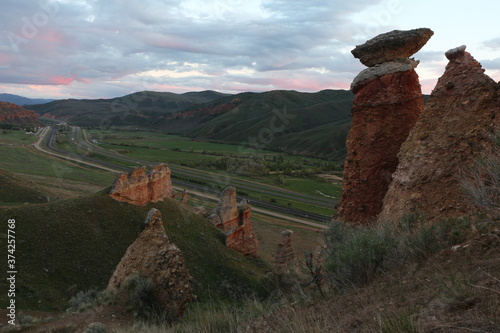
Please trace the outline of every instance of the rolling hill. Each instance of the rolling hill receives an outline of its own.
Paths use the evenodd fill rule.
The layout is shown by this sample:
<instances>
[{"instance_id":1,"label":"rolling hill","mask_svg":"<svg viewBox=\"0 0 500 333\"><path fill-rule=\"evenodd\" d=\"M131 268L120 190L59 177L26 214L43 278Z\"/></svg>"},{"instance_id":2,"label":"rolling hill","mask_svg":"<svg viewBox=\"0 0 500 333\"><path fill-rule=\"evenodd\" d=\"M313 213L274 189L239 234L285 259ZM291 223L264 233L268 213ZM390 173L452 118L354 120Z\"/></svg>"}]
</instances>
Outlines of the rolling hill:
<instances>
[{"instance_id":1,"label":"rolling hill","mask_svg":"<svg viewBox=\"0 0 500 333\"><path fill-rule=\"evenodd\" d=\"M243 145L247 147L283 151L301 155L328 158L342 158L345 154L345 138L350 126L350 112L353 96L350 91L340 90L325 90L315 93L304 93L293 91L282 91L278 90L261 93L244 93L219 99L213 102L189 108L159 119L151 123L152 127L160 128L169 132L188 136L198 140L206 140Z\"/></svg>"},{"instance_id":2,"label":"rolling hill","mask_svg":"<svg viewBox=\"0 0 500 333\"><path fill-rule=\"evenodd\" d=\"M31 204L0 209L0 216L3 220L16 219L16 261L19 274L16 283L16 306L23 309L62 310L68 308L68 300L78 292L95 288L103 290L128 246L138 237L149 209L154 207L162 212L165 228L169 238L183 253L188 268L195 281L194 290L200 301L208 301L211 297L229 300L233 297L255 294L266 295L258 276L263 276L268 267L260 260L246 258L229 249L224 244L224 235L206 220L189 209L172 199L143 206L137 206L116 201L108 196L108 189L95 194L68 200L58 200L47 203ZM0 303L4 308L7 303L7 292L0 297ZM6 255L3 262L6 266Z\"/></svg>"},{"instance_id":3,"label":"rolling hill","mask_svg":"<svg viewBox=\"0 0 500 333\"><path fill-rule=\"evenodd\" d=\"M45 104L30 106L42 117L67 121L71 125L105 128L120 127L154 129L190 137L197 140L228 143L250 148L265 149L290 153L305 156L339 160L346 156L345 139L350 126L350 111L354 95L348 90L325 90L314 93L305 93L294 91L278 90L260 93L247 92L234 95L224 94L212 91L192 92L181 94L145 91L113 99L87 100L60 100Z\"/></svg>"},{"instance_id":4,"label":"rolling hill","mask_svg":"<svg viewBox=\"0 0 500 333\"><path fill-rule=\"evenodd\" d=\"M75 99L59 100L44 104L34 105L29 107L36 111L41 117L57 119L67 121L70 125L87 126L122 126L147 127L151 120L161 116L175 112L196 104L206 103L227 95L212 91L192 92L181 94L162 92L143 91L116 98L108 99L98 99L94 100L90 99Z\"/></svg>"}]
</instances>

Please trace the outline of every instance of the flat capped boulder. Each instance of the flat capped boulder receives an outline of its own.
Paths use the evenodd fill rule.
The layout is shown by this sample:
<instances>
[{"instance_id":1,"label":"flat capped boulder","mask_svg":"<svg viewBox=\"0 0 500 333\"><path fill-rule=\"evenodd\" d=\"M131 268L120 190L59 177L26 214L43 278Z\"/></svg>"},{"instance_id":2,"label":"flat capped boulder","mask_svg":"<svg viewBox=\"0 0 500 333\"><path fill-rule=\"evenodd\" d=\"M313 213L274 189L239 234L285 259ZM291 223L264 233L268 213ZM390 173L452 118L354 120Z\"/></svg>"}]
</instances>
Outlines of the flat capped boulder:
<instances>
[{"instance_id":1,"label":"flat capped boulder","mask_svg":"<svg viewBox=\"0 0 500 333\"><path fill-rule=\"evenodd\" d=\"M381 34L369 40L363 44L357 46L351 51L355 58L359 59L361 63L369 67L386 62L392 61L401 58L408 58L418 51L424 46L434 33L431 29L425 28L419 28L405 31L399 30L395 30Z\"/></svg>"}]
</instances>

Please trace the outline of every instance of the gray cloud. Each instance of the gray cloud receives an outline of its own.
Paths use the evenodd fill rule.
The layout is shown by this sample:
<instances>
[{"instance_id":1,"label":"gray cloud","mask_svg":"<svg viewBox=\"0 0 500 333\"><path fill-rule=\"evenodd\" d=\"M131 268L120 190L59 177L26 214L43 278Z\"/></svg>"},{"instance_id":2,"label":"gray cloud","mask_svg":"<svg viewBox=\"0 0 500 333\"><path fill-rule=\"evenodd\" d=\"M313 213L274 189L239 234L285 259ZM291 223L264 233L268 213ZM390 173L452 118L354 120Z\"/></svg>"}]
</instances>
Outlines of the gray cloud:
<instances>
[{"instance_id":1,"label":"gray cloud","mask_svg":"<svg viewBox=\"0 0 500 333\"><path fill-rule=\"evenodd\" d=\"M221 1L199 0L140 0L95 0L79 1L63 0L57 1L3 0L0 18L2 24L0 66L0 83L55 86L64 94L93 97L108 97L152 87L179 92L194 89L217 89L225 91L284 89L318 90L323 88L348 87L353 77L364 68L349 52L357 42L363 42L367 31L364 26L351 22L350 16L375 4L383 4L384 0L330 0L311 0L306 3L302 0L231 0ZM380 23L376 28L382 31L388 27ZM434 59L434 55L421 54L420 59L427 57ZM35 28L30 34L29 24ZM167 73L159 77L154 73Z\"/></svg>"},{"instance_id":2,"label":"gray cloud","mask_svg":"<svg viewBox=\"0 0 500 333\"><path fill-rule=\"evenodd\" d=\"M498 38L491 39L483 42L483 45L489 48L496 50L500 49L500 37L496 37Z\"/></svg>"},{"instance_id":3,"label":"gray cloud","mask_svg":"<svg viewBox=\"0 0 500 333\"><path fill-rule=\"evenodd\" d=\"M500 58L495 58L497 59L491 59L481 60L480 63L481 63L483 68L488 69L496 70L500 70Z\"/></svg>"}]
</instances>

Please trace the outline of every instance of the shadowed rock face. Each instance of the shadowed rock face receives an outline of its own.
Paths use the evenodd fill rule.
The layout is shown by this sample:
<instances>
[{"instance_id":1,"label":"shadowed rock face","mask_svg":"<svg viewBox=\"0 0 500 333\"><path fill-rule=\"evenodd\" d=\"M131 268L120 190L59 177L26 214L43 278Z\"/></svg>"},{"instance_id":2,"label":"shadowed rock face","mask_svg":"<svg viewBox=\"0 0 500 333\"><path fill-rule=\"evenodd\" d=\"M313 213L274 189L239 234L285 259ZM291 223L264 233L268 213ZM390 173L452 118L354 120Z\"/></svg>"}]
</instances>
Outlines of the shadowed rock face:
<instances>
[{"instance_id":1,"label":"shadowed rock face","mask_svg":"<svg viewBox=\"0 0 500 333\"><path fill-rule=\"evenodd\" d=\"M433 35L433 30L426 28L421 28L405 31L395 30L387 33L381 34L369 40L364 44L356 46L356 48L351 51L355 58L358 58L363 65L370 67L379 64L395 60L399 58L407 58L409 57L421 49Z\"/></svg>"},{"instance_id":2,"label":"shadowed rock face","mask_svg":"<svg viewBox=\"0 0 500 333\"><path fill-rule=\"evenodd\" d=\"M396 219L408 212L424 213L430 219L462 216L476 211L473 207L465 201L460 186L459 175L478 159L492 154L494 150L493 135L500 131L500 109L499 84L486 75L478 62L462 47L447 51L446 55L450 60L443 75L432 92L417 123L410 133L399 154L400 162L385 198L381 218Z\"/></svg>"},{"instance_id":3,"label":"shadowed rock face","mask_svg":"<svg viewBox=\"0 0 500 333\"><path fill-rule=\"evenodd\" d=\"M251 220L251 207L244 198L239 205L236 201L236 189L231 186L224 189L222 193L217 207L208 218L215 226L224 232L225 236L225 242L226 246L245 256L254 257L258 257L258 241L256 236L252 229Z\"/></svg>"},{"instance_id":4,"label":"shadowed rock face","mask_svg":"<svg viewBox=\"0 0 500 333\"><path fill-rule=\"evenodd\" d=\"M32 125L39 124L39 120L38 116L35 111L27 110L20 106L16 104L7 102L0 102L0 123L4 123L24 125Z\"/></svg>"},{"instance_id":5,"label":"shadowed rock face","mask_svg":"<svg viewBox=\"0 0 500 333\"><path fill-rule=\"evenodd\" d=\"M107 289L113 292L119 292L121 287L125 287L127 279L133 274L137 274L143 278L149 278L154 284L154 300L162 309L169 321L174 322L181 317L188 303L196 299L192 291L192 278L185 266L182 253L175 245L170 243L165 231L161 217L161 213L156 209L152 209L148 214L145 228L134 242L127 250L114 272L108 284Z\"/></svg>"},{"instance_id":6,"label":"shadowed rock face","mask_svg":"<svg viewBox=\"0 0 500 333\"><path fill-rule=\"evenodd\" d=\"M343 192L334 217L348 223L360 224L373 222L382 209L383 199L391 181L391 176L398 164L397 154L423 108L423 100L418 76L414 69L418 65L418 61L403 58L411 55L423 46L433 33L430 29L418 29L407 32L396 31L378 36L353 50L353 54L371 67L361 72L350 87L355 94L351 113L353 117L351 128L346 141L348 153L344 166L343 183Z\"/></svg>"},{"instance_id":7,"label":"shadowed rock face","mask_svg":"<svg viewBox=\"0 0 500 333\"><path fill-rule=\"evenodd\" d=\"M175 193L172 189L172 183L170 177L171 173L169 168L164 163L156 166L148 173L146 173L146 168L144 167L137 168L128 174L126 173L121 174L114 182L109 195L116 200L130 203L136 205L144 205L150 202L156 202L168 197L172 197Z\"/></svg>"}]
</instances>

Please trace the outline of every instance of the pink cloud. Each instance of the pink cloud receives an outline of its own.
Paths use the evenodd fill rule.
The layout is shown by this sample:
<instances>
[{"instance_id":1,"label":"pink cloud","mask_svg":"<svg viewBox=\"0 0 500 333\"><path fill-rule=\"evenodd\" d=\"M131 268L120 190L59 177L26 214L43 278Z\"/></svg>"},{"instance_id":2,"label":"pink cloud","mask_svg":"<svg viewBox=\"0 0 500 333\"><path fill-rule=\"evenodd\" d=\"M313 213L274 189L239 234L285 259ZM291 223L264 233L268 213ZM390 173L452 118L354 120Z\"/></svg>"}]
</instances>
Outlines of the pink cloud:
<instances>
[{"instance_id":1,"label":"pink cloud","mask_svg":"<svg viewBox=\"0 0 500 333\"><path fill-rule=\"evenodd\" d=\"M88 84L92 83L92 81L88 79L82 78L75 78L76 81L79 82L83 83Z\"/></svg>"},{"instance_id":2,"label":"pink cloud","mask_svg":"<svg viewBox=\"0 0 500 333\"><path fill-rule=\"evenodd\" d=\"M346 83L347 82L332 80L333 81L322 82L316 79L298 78L273 78L269 80L275 89L295 90L300 91L318 91L326 89L350 89L350 84Z\"/></svg>"},{"instance_id":3,"label":"pink cloud","mask_svg":"<svg viewBox=\"0 0 500 333\"><path fill-rule=\"evenodd\" d=\"M0 54L0 65L5 65L9 64L12 60L12 56L7 54L1 53Z\"/></svg>"},{"instance_id":4,"label":"pink cloud","mask_svg":"<svg viewBox=\"0 0 500 333\"><path fill-rule=\"evenodd\" d=\"M74 80L74 77L56 76L51 76L49 82L49 84L56 85L67 85L71 84Z\"/></svg>"}]
</instances>

